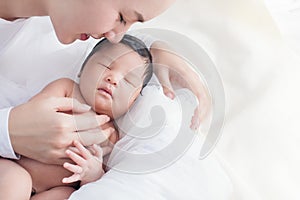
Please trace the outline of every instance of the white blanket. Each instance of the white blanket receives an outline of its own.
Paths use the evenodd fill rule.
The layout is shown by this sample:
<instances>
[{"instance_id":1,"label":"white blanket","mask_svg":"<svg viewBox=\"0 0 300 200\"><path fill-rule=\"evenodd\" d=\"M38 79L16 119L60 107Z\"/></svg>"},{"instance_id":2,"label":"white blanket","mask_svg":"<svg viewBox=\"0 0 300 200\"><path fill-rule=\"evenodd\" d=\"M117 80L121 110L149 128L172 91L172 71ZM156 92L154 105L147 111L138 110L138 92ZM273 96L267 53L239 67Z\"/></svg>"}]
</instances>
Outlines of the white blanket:
<instances>
[{"instance_id":1,"label":"white blanket","mask_svg":"<svg viewBox=\"0 0 300 200\"><path fill-rule=\"evenodd\" d=\"M118 125L121 129L122 138L115 146L108 164L112 169L105 174L101 179L93 183L87 184L72 194L70 199L102 199L113 200L117 199L140 200L140 199L177 200L187 199L194 200L201 199L214 200L229 199L232 193L231 183L217 159L212 156L203 160L198 159L202 142L200 135L192 131L189 127L191 117L197 104L194 96L186 89L181 89L176 92L176 97L173 101L163 95L162 88L156 85L149 85L143 91L143 96L140 97L128 114L117 121Z\"/></svg>"}]
</instances>

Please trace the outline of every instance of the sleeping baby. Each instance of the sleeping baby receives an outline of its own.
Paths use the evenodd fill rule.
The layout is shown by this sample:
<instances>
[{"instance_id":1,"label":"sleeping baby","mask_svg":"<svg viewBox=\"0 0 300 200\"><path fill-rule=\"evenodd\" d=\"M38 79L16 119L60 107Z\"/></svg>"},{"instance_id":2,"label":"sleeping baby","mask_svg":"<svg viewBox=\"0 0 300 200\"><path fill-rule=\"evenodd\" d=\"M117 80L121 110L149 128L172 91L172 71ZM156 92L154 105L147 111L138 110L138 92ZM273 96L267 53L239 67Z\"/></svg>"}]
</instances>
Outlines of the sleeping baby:
<instances>
[{"instance_id":1,"label":"sleeping baby","mask_svg":"<svg viewBox=\"0 0 300 200\"><path fill-rule=\"evenodd\" d=\"M88 56L83 64L79 75L80 79L78 83L66 78L59 79L49 84L38 94L31 99L49 97L71 97L92 107L90 114L97 115L108 115L107 120L114 120L125 114L137 98L152 76L152 58L147 48L142 41L132 36L125 35L121 42L117 44L113 44L105 39L101 40L94 48ZM1 199L8 199L12 200L29 199L35 200L40 199L66 199L78 188L82 185L99 179L104 174L103 163L103 151L99 144L88 147L84 146L84 141L78 133L78 138L66 152L71 161L66 163L62 166L58 165L49 165L24 157L17 161L0 158L0 170L4 176L0 180L1 187L0 188ZM18 178L19 185L14 185L9 182ZM117 141L116 137L108 139L113 143ZM17 186L18 192L14 192Z\"/></svg>"}]
</instances>

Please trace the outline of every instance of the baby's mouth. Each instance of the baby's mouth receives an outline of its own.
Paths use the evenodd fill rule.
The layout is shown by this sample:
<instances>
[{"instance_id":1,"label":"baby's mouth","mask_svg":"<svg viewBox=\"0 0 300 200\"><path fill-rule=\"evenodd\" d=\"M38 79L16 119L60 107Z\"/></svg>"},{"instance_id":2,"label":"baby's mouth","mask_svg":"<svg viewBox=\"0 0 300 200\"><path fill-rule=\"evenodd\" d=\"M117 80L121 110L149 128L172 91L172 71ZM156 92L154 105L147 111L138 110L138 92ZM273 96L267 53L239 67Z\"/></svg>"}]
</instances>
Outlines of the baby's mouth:
<instances>
[{"instance_id":1,"label":"baby's mouth","mask_svg":"<svg viewBox=\"0 0 300 200\"><path fill-rule=\"evenodd\" d=\"M112 97L112 91L108 88L98 88L98 91L103 94L110 95L108 96Z\"/></svg>"}]
</instances>

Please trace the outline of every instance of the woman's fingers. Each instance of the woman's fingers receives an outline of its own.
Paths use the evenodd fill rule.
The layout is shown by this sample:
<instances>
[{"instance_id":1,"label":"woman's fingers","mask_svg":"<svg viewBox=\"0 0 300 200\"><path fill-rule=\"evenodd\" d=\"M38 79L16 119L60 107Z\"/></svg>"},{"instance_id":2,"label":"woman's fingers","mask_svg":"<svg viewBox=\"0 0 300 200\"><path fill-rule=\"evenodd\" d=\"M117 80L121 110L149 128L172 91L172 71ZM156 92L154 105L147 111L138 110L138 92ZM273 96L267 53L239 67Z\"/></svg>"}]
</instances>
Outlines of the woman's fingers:
<instances>
[{"instance_id":1,"label":"woman's fingers","mask_svg":"<svg viewBox=\"0 0 300 200\"><path fill-rule=\"evenodd\" d=\"M170 81L170 77L169 68L165 66L160 64L161 63L155 63L154 66L154 70L157 77L159 81L163 88L164 94L171 99L174 99L175 97L175 93L173 89L172 85Z\"/></svg>"},{"instance_id":2,"label":"woman's fingers","mask_svg":"<svg viewBox=\"0 0 300 200\"><path fill-rule=\"evenodd\" d=\"M197 130L199 128L201 120L199 115L200 115L198 107L197 107L194 112L194 114L192 118L190 128L193 130Z\"/></svg>"},{"instance_id":3,"label":"woman's fingers","mask_svg":"<svg viewBox=\"0 0 300 200\"><path fill-rule=\"evenodd\" d=\"M52 97L55 105L56 105L56 107L57 111L62 112L66 112L71 111L74 113L83 113L88 111L92 108L91 107L85 104L80 103L78 100L72 98L64 97Z\"/></svg>"},{"instance_id":4,"label":"woman's fingers","mask_svg":"<svg viewBox=\"0 0 300 200\"><path fill-rule=\"evenodd\" d=\"M106 115L97 115L97 114L93 112L75 113L73 112L75 111L70 110L68 106L65 107L61 106L64 108L57 109L59 117L58 121L61 123L64 128L65 131L73 132L78 131L83 131L97 128L108 122L111 119Z\"/></svg>"},{"instance_id":5,"label":"woman's fingers","mask_svg":"<svg viewBox=\"0 0 300 200\"><path fill-rule=\"evenodd\" d=\"M104 142L107 141L111 134L115 133L115 129L111 127L104 130L103 130L99 128L91 130L85 131L74 133L74 140L78 140L85 146L89 146L95 144L99 144Z\"/></svg>"},{"instance_id":6,"label":"woman's fingers","mask_svg":"<svg viewBox=\"0 0 300 200\"><path fill-rule=\"evenodd\" d=\"M98 115L94 113L81 113L83 114L70 115L72 118L74 125L74 129L77 131L83 131L96 128L108 122L111 119L106 115Z\"/></svg>"},{"instance_id":7,"label":"woman's fingers","mask_svg":"<svg viewBox=\"0 0 300 200\"><path fill-rule=\"evenodd\" d=\"M164 94L168 97L173 100L175 97L175 93L172 87L173 86L168 86L162 85Z\"/></svg>"},{"instance_id":8,"label":"woman's fingers","mask_svg":"<svg viewBox=\"0 0 300 200\"><path fill-rule=\"evenodd\" d=\"M106 116L99 116L90 112L86 112L91 108L83 106L76 100L69 98L48 97L41 94L32 98L31 100L26 103L13 108L10 113L10 131L11 141L14 148L15 152L44 163L61 164L66 161L65 150L71 145L74 140L78 140L77 131L85 131L91 129L96 129L93 133L82 134L86 145L91 145L95 143L100 143L106 140L111 133L110 130L104 131L98 128L110 119ZM70 113L75 112L75 117ZM24 147L24 143L29 144ZM29 146L33 148L28 148Z\"/></svg>"}]
</instances>

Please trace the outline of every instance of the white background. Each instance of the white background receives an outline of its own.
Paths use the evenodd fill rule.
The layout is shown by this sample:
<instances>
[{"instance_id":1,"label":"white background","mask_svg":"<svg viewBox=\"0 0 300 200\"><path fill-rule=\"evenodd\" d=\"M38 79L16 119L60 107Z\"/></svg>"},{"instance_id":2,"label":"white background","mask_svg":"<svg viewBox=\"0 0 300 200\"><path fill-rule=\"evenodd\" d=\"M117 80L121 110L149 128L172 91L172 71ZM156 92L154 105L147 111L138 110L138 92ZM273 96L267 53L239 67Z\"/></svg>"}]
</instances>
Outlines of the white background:
<instances>
[{"instance_id":1,"label":"white background","mask_svg":"<svg viewBox=\"0 0 300 200\"><path fill-rule=\"evenodd\" d=\"M261 199L265 200L288 199L300 199L300 160L299 155L300 147L299 123L300 119L300 97L299 93L300 79L299 57L300 13L299 2L290 0L263 1L255 0L179 0L174 6L162 15L143 25L134 27L149 27L164 28L176 31L189 37L205 49L217 67L223 80L226 96L226 119L222 137L217 146L215 152L223 163L233 182L235 191L232 199Z\"/></svg>"}]
</instances>

